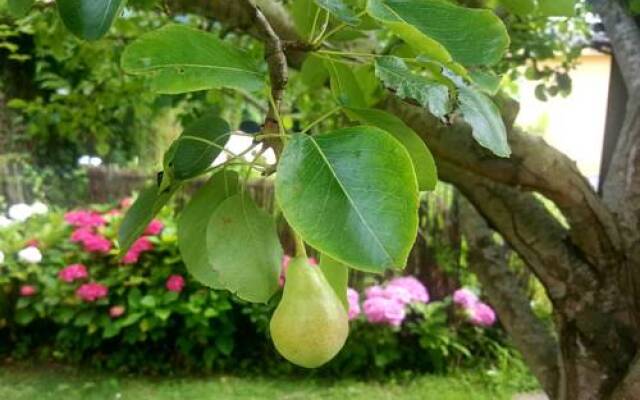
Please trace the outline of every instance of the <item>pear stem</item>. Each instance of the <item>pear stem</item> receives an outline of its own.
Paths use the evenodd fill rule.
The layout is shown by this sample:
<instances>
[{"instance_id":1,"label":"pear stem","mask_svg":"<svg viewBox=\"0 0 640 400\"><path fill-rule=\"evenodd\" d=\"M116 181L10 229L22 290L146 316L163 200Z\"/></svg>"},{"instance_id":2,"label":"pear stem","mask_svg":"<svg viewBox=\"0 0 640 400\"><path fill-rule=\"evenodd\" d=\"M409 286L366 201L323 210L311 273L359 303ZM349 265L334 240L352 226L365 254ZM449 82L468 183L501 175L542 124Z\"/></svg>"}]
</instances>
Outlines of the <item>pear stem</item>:
<instances>
[{"instance_id":1,"label":"pear stem","mask_svg":"<svg viewBox=\"0 0 640 400\"><path fill-rule=\"evenodd\" d=\"M302 257L307 258L306 248L304 242L299 234L293 230L293 228L292 227L294 242L295 240L295 256L298 257Z\"/></svg>"}]
</instances>

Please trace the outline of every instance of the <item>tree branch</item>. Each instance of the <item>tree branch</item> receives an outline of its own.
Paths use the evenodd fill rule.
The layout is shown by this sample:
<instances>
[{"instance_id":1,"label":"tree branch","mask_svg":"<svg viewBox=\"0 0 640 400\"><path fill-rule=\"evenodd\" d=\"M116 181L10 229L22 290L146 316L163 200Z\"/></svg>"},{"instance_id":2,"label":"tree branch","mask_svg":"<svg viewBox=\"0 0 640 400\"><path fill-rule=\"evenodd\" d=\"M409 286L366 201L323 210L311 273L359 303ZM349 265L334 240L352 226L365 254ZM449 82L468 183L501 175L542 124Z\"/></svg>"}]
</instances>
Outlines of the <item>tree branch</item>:
<instances>
[{"instance_id":1,"label":"tree branch","mask_svg":"<svg viewBox=\"0 0 640 400\"><path fill-rule=\"evenodd\" d=\"M469 243L468 250L469 265L478 278L491 303L497 310L500 320L530 368L551 398L557 398L559 377L559 345L550 331L534 313L529 303L527 293L520 285L516 276L509 268L505 250L496 243L493 237L493 233L471 205L466 201L461 201L461 226L466 239Z\"/></svg>"},{"instance_id":2,"label":"tree branch","mask_svg":"<svg viewBox=\"0 0 640 400\"><path fill-rule=\"evenodd\" d=\"M473 139L469 127L461 121L454 121L453 126L445 126L422 108L410 105L395 97L391 97L384 106L389 111L398 116L421 135L437 159L499 183L529 191L536 191L553 201L563 213L570 225L569 233L572 241L592 264L601 266L603 273L608 273L610 265L619 265L619 236L615 221L594 190L578 170L574 162L565 155L545 143L542 139L522 133L515 129L509 130L509 140L513 153L510 158L497 158L487 150L480 147Z\"/></svg>"}]
</instances>

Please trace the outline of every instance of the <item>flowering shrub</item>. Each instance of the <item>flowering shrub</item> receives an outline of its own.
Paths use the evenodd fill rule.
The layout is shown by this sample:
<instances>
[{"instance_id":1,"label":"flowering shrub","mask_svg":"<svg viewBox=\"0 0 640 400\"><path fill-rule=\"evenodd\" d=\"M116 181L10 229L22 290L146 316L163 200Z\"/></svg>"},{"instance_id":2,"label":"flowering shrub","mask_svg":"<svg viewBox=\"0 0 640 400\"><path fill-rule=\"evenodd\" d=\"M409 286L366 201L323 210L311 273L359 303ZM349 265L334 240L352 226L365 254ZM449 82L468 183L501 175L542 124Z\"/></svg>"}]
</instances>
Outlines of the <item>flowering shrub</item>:
<instances>
[{"instance_id":1,"label":"flowering shrub","mask_svg":"<svg viewBox=\"0 0 640 400\"><path fill-rule=\"evenodd\" d=\"M248 304L223 291L214 291L202 286L188 275L177 250L175 222L165 212L153 221L125 255L119 255L114 242L123 211L131 202L124 201L116 208L102 206L91 210L75 210L62 214L54 212L27 215L19 208L6 218L11 222L0 228L0 292L9 294L0 304L11 304L0 316L0 332L10 338L0 350L17 356L38 353L61 360L74 361L84 360L108 368L165 371L178 367L188 369L217 368L293 368L276 354L268 340L268 320L278 299L269 304ZM498 329L485 330L496 321L494 312L467 289L456 292L452 300L432 301L424 284L412 277L396 277L385 283L369 286L360 291L350 287L347 294L352 332L345 348L337 358L325 367L325 371L345 374L409 368L417 370L444 370L447 366L470 360L478 345L488 337L501 338ZM285 281L289 257L284 257L281 284Z\"/></svg>"}]
</instances>

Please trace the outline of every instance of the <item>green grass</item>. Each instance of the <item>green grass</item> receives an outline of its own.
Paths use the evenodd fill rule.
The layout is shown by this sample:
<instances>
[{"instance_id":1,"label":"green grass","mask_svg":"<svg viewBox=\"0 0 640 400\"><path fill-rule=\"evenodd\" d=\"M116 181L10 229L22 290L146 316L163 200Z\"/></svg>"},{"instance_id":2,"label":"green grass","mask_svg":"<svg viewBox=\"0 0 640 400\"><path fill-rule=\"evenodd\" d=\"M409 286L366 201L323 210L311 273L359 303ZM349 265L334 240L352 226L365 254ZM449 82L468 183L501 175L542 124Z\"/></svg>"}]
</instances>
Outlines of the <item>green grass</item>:
<instances>
[{"instance_id":1,"label":"green grass","mask_svg":"<svg viewBox=\"0 0 640 400\"><path fill-rule=\"evenodd\" d=\"M399 382L360 382L353 380L342 380L338 381L257 377L219 376L192 378L153 378L120 376L93 372L82 372L73 368L58 366L39 367L9 366L0 366L0 399L13 400L48 400L52 399L69 400L207 400L225 400L229 399L252 400L278 399L287 400L343 399L352 400L376 400L380 399L407 400L458 400L489 400L511 399L517 389L508 385L497 384L489 375L479 373L451 376L438 376L426 375Z\"/></svg>"}]
</instances>

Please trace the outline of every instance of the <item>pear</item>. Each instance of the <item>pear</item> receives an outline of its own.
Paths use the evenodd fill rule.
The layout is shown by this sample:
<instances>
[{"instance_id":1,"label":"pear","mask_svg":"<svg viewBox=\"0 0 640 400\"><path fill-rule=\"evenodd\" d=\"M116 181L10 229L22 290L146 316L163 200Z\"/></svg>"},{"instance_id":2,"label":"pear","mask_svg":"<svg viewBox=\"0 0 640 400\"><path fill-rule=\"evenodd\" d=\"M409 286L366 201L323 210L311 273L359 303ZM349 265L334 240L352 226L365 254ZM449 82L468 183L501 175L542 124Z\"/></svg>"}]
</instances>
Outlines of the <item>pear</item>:
<instances>
[{"instance_id":1,"label":"pear","mask_svg":"<svg viewBox=\"0 0 640 400\"><path fill-rule=\"evenodd\" d=\"M309 264L305 257L295 257L290 263L287 273L283 296L270 321L270 330L273 342L277 350L284 358L297 365L307 368L316 368L331 360L342 348L348 336L348 316L345 308L319 268Z\"/></svg>"}]
</instances>

